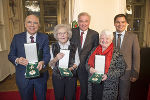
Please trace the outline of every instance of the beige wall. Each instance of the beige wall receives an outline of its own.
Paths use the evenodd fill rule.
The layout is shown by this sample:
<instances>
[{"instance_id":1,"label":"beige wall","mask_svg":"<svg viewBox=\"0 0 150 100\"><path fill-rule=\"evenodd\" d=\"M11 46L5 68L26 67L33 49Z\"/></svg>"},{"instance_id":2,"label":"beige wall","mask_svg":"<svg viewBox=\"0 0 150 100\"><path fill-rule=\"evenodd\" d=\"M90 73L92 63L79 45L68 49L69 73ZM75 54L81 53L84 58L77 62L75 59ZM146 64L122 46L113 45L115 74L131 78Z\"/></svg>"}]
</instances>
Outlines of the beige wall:
<instances>
[{"instance_id":1,"label":"beige wall","mask_svg":"<svg viewBox=\"0 0 150 100\"><path fill-rule=\"evenodd\" d=\"M0 0L0 64L1 62L0 67L0 81L4 79L4 78L8 76L6 75L13 74L15 71L14 67L15 68L8 60L8 55L10 44L14 35L15 34L16 34L23 31L24 29L23 19L22 0ZM14 1L14 5L12 7L10 4L11 1Z\"/></svg>"},{"instance_id":2,"label":"beige wall","mask_svg":"<svg viewBox=\"0 0 150 100\"><path fill-rule=\"evenodd\" d=\"M91 16L91 21L90 28L92 28L97 31L100 32L101 32L102 29L109 29L113 31L115 30L113 22L113 19L115 15L121 13L125 13L126 1L127 0L79 0L80 8L80 12L88 12Z\"/></svg>"}]
</instances>

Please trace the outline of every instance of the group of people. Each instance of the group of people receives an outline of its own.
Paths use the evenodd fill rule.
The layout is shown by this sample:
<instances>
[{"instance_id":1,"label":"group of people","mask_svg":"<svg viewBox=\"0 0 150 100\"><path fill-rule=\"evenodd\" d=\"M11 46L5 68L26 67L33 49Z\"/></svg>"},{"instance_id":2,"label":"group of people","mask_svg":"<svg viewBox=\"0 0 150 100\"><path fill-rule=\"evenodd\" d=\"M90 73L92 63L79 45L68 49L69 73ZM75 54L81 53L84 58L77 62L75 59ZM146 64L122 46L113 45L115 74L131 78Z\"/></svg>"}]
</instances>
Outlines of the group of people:
<instances>
[{"instance_id":1,"label":"group of people","mask_svg":"<svg viewBox=\"0 0 150 100\"><path fill-rule=\"evenodd\" d=\"M78 25L79 27L71 29L70 25L63 24L59 24L55 26L54 31L54 38L58 41L51 45L51 48L49 48L49 43L48 36L39 32L38 31L40 25L38 17L34 15L30 15L26 17L25 23L25 27L27 31L15 35L12 41L8 58L15 66L16 70L16 81L22 100L33 100L33 94L35 90L37 100L46 100L47 81L49 74L47 70L41 71L41 70L46 68L48 64L52 69L52 80L54 91L55 96L55 100L72 100L76 100L76 95L77 79L79 79L81 91L80 100L129 100L130 83L135 82L138 78L139 71L140 67L140 49L138 41L137 35L126 31L127 24L128 24L126 16L123 14L119 14L115 16L114 20L115 32L108 30L103 30L100 34L94 30L89 28L91 17L88 13L83 12L78 15ZM34 41L38 44L38 50L43 50L43 56L42 60L38 62L38 66L37 67L41 72L39 77L29 79L25 78L25 71L28 64L28 60L26 58L24 47L24 43L31 43L31 35ZM89 77L94 73L98 71L95 68L95 55L105 55L105 71L101 83L92 83L88 81ZM73 77L62 77L58 69L59 65L59 60L63 58L64 54L60 52L61 49L70 50L68 65L68 69L73 73Z\"/></svg>"}]
</instances>

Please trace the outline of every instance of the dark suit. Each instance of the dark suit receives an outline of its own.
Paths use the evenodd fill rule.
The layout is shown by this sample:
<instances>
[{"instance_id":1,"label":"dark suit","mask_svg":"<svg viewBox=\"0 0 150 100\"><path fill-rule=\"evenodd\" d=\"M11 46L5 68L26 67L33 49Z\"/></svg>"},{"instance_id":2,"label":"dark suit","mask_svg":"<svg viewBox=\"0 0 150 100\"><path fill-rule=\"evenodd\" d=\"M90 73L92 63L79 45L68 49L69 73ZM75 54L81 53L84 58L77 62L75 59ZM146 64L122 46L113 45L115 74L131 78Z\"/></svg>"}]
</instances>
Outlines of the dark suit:
<instances>
[{"instance_id":1,"label":"dark suit","mask_svg":"<svg viewBox=\"0 0 150 100\"><path fill-rule=\"evenodd\" d=\"M125 33L122 43L120 50L120 51L123 55L124 58L127 65L125 73L120 79L119 88L119 100L129 100L130 83L130 78L134 77L135 78L137 79L138 77L140 66L140 49L138 40L137 35L132 33L126 32ZM114 31L114 38L113 42L115 47L116 47L116 34Z\"/></svg>"},{"instance_id":2,"label":"dark suit","mask_svg":"<svg viewBox=\"0 0 150 100\"><path fill-rule=\"evenodd\" d=\"M74 28L76 29L72 29L72 37L71 42L73 42L77 45L79 52L80 64L77 71L79 80L80 81L80 85L81 91L80 100L87 100L88 83L88 72L86 70L86 66L85 68L86 62L86 61L90 53L93 48L98 46L99 42L99 35L96 31L89 29L88 30L85 41L83 47L84 48L81 48L80 35L80 29L78 28Z\"/></svg>"},{"instance_id":3,"label":"dark suit","mask_svg":"<svg viewBox=\"0 0 150 100\"><path fill-rule=\"evenodd\" d=\"M33 96L34 88L36 94L37 100L46 100L46 95L47 85L48 75L49 77L48 71L46 71L40 74L40 77L36 78L28 79L25 78L25 73L26 67L22 65L18 64L15 63L16 58L22 57L26 58L25 53L24 46L24 42L25 44L27 40L26 36L27 36L26 32L22 32L24 33L16 34L13 39L10 47L10 51L8 57L9 60L15 65L16 73L16 82L19 89L20 95L21 93L21 98L24 100L33 100ZM44 51L43 52L43 57L42 61L44 61L44 63L45 67L48 63L50 59L49 47L49 43L48 36L44 34L38 32L36 38L36 43L38 44L38 48L36 49Z\"/></svg>"}]
</instances>

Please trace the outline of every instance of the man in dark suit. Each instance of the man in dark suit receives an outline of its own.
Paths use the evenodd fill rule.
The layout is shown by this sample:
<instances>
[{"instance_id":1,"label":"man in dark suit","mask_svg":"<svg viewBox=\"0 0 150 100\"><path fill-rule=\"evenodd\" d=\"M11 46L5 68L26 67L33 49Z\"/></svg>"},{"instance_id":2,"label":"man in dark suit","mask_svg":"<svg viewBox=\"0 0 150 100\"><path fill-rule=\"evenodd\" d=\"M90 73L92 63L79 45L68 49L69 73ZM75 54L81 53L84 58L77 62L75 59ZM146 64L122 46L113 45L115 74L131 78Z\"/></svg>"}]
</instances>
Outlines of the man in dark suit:
<instances>
[{"instance_id":1,"label":"man in dark suit","mask_svg":"<svg viewBox=\"0 0 150 100\"><path fill-rule=\"evenodd\" d=\"M131 82L135 82L137 80L140 68L140 49L138 40L137 35L126 31L125 30L127 26L127 19L125 15L123 14L119 14L115 16L114 21L114 25L116 29L116 32L114 32L114 38L113 42L115 47L118 48L123 55L124 58L127 65L125 73L120 79L119 86L119 100L129 100L130 83Z\"/></svg>"},{"instance_id":2,"label":"man in dark suit","mask_svg":"<svg viewBox=\"0 0 150 100\"><path fill-rule=\"evenodd\" d=\"M79 52L80 64L77 70L78 78L79 78L81 91L80 100L87 100L88 83L88 72L86 70L86 66L85 68L86 61L90 52L94 47L98 46L99 42L99 36L98 32L95 31L91 29L89 29L90 19L91 18L89 14L85 12L83 12L78 15L78 23L79 27L74 29L72 29L72 37L71 42L73 42L77 45Z\"/></svg>"},{"instance_id":3,"label":"man in dark suit","mask_svg":"<svg viewBox=\"0 0 150 100\"><path fill-rule=\"evenodd\" d=\"M36 78L31 78L29 79L25 78L25 74L27 63L28 65L28 60L26 59L24 45L26 43L36 42L38 46L37 45L37 49L42 51L42 60L38 62L38 66L37 67L39 70L40 71L45 68L48 63L50 59L49 47L49 43L48 36L44 34L37 32L39 28L40 24L39 23L39 19L37 16L33 15L29 15L28 17L27 15L25 22L25 26L27 31L14 35L10 48L10 53L9 51L8 59L15 65L16 73L16 81L21 97L22 100L33 100L33 94L35 90L35 92L37 99L38 100L46 100L47 83L48 77L49 76L48 71L42 72L44 73L40 73L40 76Z\"/></svg>"}]
</instances>

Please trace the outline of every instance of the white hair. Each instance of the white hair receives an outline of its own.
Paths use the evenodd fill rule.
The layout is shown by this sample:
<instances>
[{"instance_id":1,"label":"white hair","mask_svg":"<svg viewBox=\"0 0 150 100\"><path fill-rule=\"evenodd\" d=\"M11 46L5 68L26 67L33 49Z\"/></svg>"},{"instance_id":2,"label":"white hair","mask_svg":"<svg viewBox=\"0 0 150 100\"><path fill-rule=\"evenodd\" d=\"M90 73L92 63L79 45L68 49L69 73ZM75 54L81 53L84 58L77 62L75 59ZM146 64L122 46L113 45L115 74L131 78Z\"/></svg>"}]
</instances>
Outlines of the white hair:
<instances>
[{"instance_id":1,"label":"white hair","mask_svg":"<svg viewBox=\"0 0 150 100\"><path fill-rule=\"evenodd\" d=\"M113 40L113 36L114 38L113 33L111 30L105 29L101 31L100 38L102 34L103 35L110 36L111 40Z\"/></svg>"},{"instance_id":2,"label":"white hair","mask_svg":"<svg viewBox=\"0 0 150 100\"><path fill-rule=\"evenodd\" d=\"M68 39L71 39L72 35L71 27L69 25L65 24L59 24L55 26L53 31L54 37L57 41L58 40L57 36L58 32L58 30L62 28L65 29L66 29L66 30L68 34Z\"/></svg>"}]
</instances>

